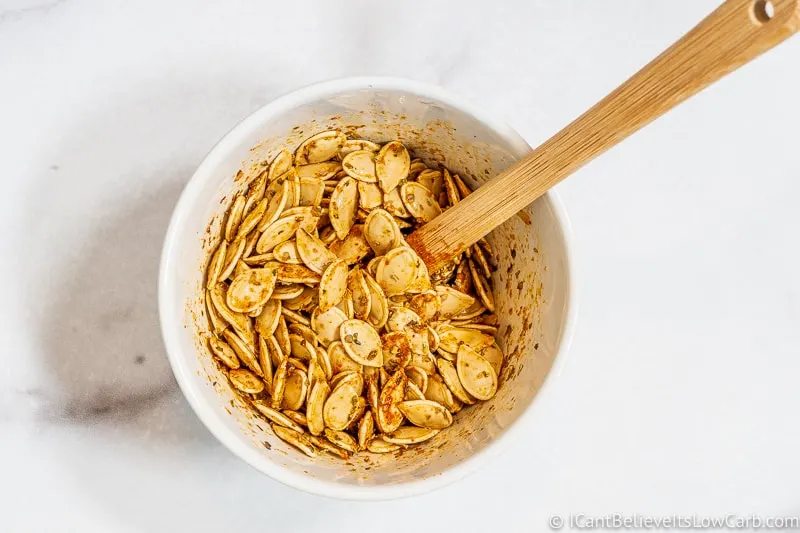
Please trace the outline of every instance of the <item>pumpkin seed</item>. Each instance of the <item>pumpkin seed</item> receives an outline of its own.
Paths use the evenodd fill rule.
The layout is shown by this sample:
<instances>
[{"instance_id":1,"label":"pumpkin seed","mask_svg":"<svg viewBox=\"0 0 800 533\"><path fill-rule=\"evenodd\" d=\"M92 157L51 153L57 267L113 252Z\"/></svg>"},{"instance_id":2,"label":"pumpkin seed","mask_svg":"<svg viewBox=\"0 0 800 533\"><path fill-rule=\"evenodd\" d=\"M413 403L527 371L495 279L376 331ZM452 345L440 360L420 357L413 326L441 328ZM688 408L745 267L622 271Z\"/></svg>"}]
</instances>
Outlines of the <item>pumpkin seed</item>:
<instances>
[{"instance_id":1,"label":"pumpkin seed","mask_svg":"<svg viewBox=\"0 0 800 533\"><path fill-rule=\"evenodd\" d=\"M207 313L212 327L211 328L213 332L219 334L227 327L227 323L225 321L219 314L211 299L211 290L205 290L205 301Z\"/></svg>"},{"instance_id":2,"label":"pumpkin seed","mask_svg":"<svg viewBox=\"0 0 800 533\"><path fill-rule=\"evenodd\" d=\"M367 410L362 418L359 422L357 434L358 436L358 444L360 449L365 449L368 443L374 434L375 428L374 419L371 410Z\"/></svg>"},{"instance_id":3,"label":"pumpkin seed","mask_svg":"<svg viewBox=\"0 0 800 533\"><path fill-rule=\"evenodd\" d=\"M494 300L491 289L486 278L485 279L481 273L479 273L473 262L469 261L469 266L473 281L473 284L478 295L483 305L491 312L495 312Z\"/></svg>"},{"instance_id":4,"label":"pumpkin seed","mask_svg":"<svg viewBox=\"0 0 800 533\"><path fill-rule=\"evenodd\" d=\"M428 384L425 394L425 398L433 401L442 405L452 413L456 412L459 410L457 402L441 377L441 376L434 374L429 377Z\"/></svg>"},{"instance_id":5,"label":"pumpkin seed","mask_svg":"<svg viewBox=\"0 0 800 533\"><path fill-rule=\"evenodd\" d=\"M407 218L412 216L406 208L401 197L400 187L396 187L388 192L384 193L383 202L383 208L393 216L401 218Z\"/></svg>"},{"instance_id":6,"label":"pumpkin seed","mask_svg":"<svg viewBox=\"0 0 800 533\"><path fill-rule=\"evenodd\" d=\"M351 453L357 453L359 447L357 441L352 436L347 433L326 428L324 431L325 436L330 442Z\"/></svg>"},{"instance_id":7,"label":"pumpkin seed","mask_svg":"<svg viewBox=\"0 0 800 533\"><path fill-rule=\"evenodd\" d=\"M273 376L273 368L271 356L269 349L268 342L264 337L259 336L258 341L258 358L259 366L262 371L262 376L268 391L271 391Z\"/></svg>"},{"instance_id":8,"label":"pumpkin seed","mask_svg":"<svg viewBox=\"0 0 800 533\"><path fill-rule=\"evenodd\" d=\"M348 154L358 150L364 150L372 152L378 152L380 149L380 145L368 140L360 139L352 139L350 140L346 140L343 146L339 151L339 155L343 158Z\"/></svg>"},{"instance_id":9,"label":"pumpkin seed","mask_svg":"<svg viewBox=\"0 0 800 533\"><path fill-rule=\"evenodd\" d=\"M300 335L294 333L290 333L289 336L291 348L291 354L302 361L310 361L316 359L316 350L312 342L309 341Z\"/></svg>"},{"instance_id":10,"label":"pumpkin seed","mask_svg":"<svg viewBox=\"0 0 800 533\"><path fill-rule=\"evenodd\" d=\"M359 207L367 211L374 209L382 205L383 201L383 192L377 184L359 181L357 185L359 196Z\"/></svg>"},{"instance_id":11,"label":"pumpkin seed","mask_svg":"<svg viewBox=\"0 0 800 533\"><path fill-rule=\"evenodd\" d=\"M242 219L245 202L245 198L241 195L237 195L234 199L227 218L225 228L225 239L229 241L233 240L236 234L239 225Z\"/></svg>"},{"instance_id":12,"label":"pumpkin seed","mask_svg":"<svg viewBox=\"0 0 800 533\"><path fill-rule=\"evenodd\" d=\"M471 405L475 403L475 400L462 385L456 369L453 363L443 358L436 358L436 366L445 384L450 391L457 399L466 404Z\"/></svg>"},{"instance_id":13,"label":"pumpkin seed","mask_svg":"<svg viewBox=\"0 0 800 533\"><path fill-rule=\"evenodd\" d=\"M428 340L430 351L432 352L437 350L440 343L440 338L438 332L433 328L429 325L427 329L428 333Z\"/></svg>"},{"instance_id":14,"label":"pumpkin seed","mask_svg":"<svg viewBox=\"0 0 800 533\"><path fill-rule=\"evenodd\" d=\"M450 426L453 421L452 415L445 407L438 403L428 400L412 400L399 403L398 408L411 423L422 428L437 429L443 429Z\"/></svg>"},{"instance_id":15,"label":"pumpkin seed","mask_svg":"<svg viewBox=\"0 0 800 533\"><path fill-rule=\"evenodd\" d=\"M347 283L348 269L346 263L339 258L330 263L322 275L319 290L319 307L323 312L335 306L344 298L347 287Z\"/></svg>"},{"instance_id":16,"label":"pumpkin seed","mask_svg":"<svg viewBox=\"0 0 800 533\"><path fill-rule=\"evenodd\" d=\"M374 209L367 217L364 226L364 235L370 246L377 256L381 256L386 254L393 249L398 247L402 242L402 235L394 219L389 213L382 209Z\"/></svg>"},{"instance_id":17,"label":"pumpkin seed","mask_svg":"<svg viewBox=\"0 0 800 533\"><path fill-rule=\"evenodd\" d=\"M449 319L458 315L468 309L475 303L475 299L470 296L450 287L438 285L436 291L440 300L440 309L439 316L443 319Z\"/></svg>"},{"instance_id":18,"label":"pumpkin seed","mask_svg":"<svg viewBox=\"0 0 800 533\"><path fill-rule=\"evenodd\" d=\"M277 269L277 281L283 283L314 284L318 284L320 280L320 275L303 265L284 264L280 264Z\"/></svg>"},{"instance_id":19,"label":"pumpkin seed","mask_svg":"<svg viewBox=\"0 0 800 533\"><path fill-rule=\"evenodd\" d=\"M264 305L270 297L274 289L276 281L276 271L271 268L257 268L238 274L233 280L227 291L226 302L231 310L246 313Z\"/></svg>"},{"instance_id":20,"label":"pumpkin seed","mask_svg":"<svg viewBox=\"0 0 800 533\"><path fill-rule=\"evenodd\" d=\"M273 252L265 255L272 255L275 261L290 264L302 264L302 260L299 255L297 247L297 242L293 239L278 244L273 248Z\"/></svg>"},{"instance_id":21,"label":"pumpkin seed","mask_svg":"<svg viewBox=\"0 0 800 533\"><path fill-rule=\"evenodd\" d=\"M399 369L390 378L381 391L378 401L378 408L376 414L376 424L380 431L384 433L388 433L394 431L400 427L404 419L402 412L398 408L399 403L403 401L405 396L406 376L403 369Z\"/></svg>"},{"instance_id":22,"label":"pumpkin seed","mask_svg":"<svg viewBox=\"0 0 800 533\"><path fill-rule=\"evenodd\" d=\"M308 380L305 372L294 367L288 374L284 390L284 394L282 404L283 409L299 410L305 402L308 386Z\"/></svg>"},{"instance_id":23,"label":"pumpkin seed","mask_svg":"<svg viewBox=\"0 0 800 533\"><path fill-rule=\"evenodd\" d=\"M356 150L347 154L342 161L342 168L349 176L359 181L370 183L374 183L377 181L376 170L376 154L368 150Z\"/></svg>"},{"instance_id":24,"label":"pumpkin seed","mask_svg":"<svg viewBox=\"0 0 800 533\"><path fill-rule=\"evenodd\" d=\"M439 349L452 353L457 353L460 345L465 344L477 351L481 351L486 347L494 344L494 338L479 331L465 328L450 328L440 333L440 340Z\"/></svg>"},{"instance_id":25,"label":"pumpkin seed","mask_svg":"<svg viewBox=\"0 0 800 533\"><path fill-rule=\"evenodd\" d=\"M444 184L448 199L450 205L452 206L457 204L460 200L460 196L455 184L449 171L445 167L442 170Z\"/></svg>"},{"instance_id":26,"label":"pumpkin seed","mask_svg":"<svg viewBox=\"0 0 800 533\"><path fill-rule=\"evenodd\" d=\"M422 322L426 323L436 319L439 314L441 306L441 300L436 291L425 291L414 296L409 303L410 308L418 314Z\"/></svg>"},{"instance_id":27,"label":"pumpkin seed","mask_svg":"<svg viewBox=\"0 0 800 533\"><path fill-rule=\"evenodd\" d=\"M321 434L325 428L324 413L324 406L330 393L330 387L325 381L316 381L313 386L308 398L306 413L307 424L310 433L317 435Z\"/></svg>"},{"instance_id":28,"label":"pumpkin seed","mask_svg":"<svg viewBox=\"0 0 800 533\"><path fill-rule=\"evenodd\" d=\"M302 412L289 410L284 410L283 414L292 421L300 426L301 426L300 431L304 427L308 426L306 415Z\"/></svg>"},{"instance_id":29,"label":"pumpkin seed","mask_svg":"<svg viewBox=\"0 0 800 533\"><path fill-rule=\"evenodd\" d=\"M415 383L409 380L406 384L406 389L404 399L406 401L417 400L421 400L425 399L424 394Z\"/></svg>"},{"instance_id":30,"label":"pumpkin seed","mask_svg":"<svg viewBox=\"0 0 800 533\"><path fill-rule=\"evenodd\" d=\"M323 410L323 417L325 422L325 426L332 429L341 431L346 429L355 422L362 416L365 409L365 402L363 398L357 394L356 388L349 384L343 384L332 391L325 402Z\"/></svg>"},{"instance_id":31,"label":"pumpkin seed","mask_svg":"<svg viewBox=\"0 0 800 533\"><path fill-rule=\"evenodd\" d=\"M334 191L330 197L329 215L331 224L340 240L344 240L347 236L354 223L358 199L358 192L356 180L349 178L343 178L336 186Z\"/></svg>"},{"instance_id":32,"label":"pumpkin seed","mask_svg":"<svg viewBox=\"0 0 800 533\"><path fill-rule=\"evenodd\" d=\"M246 244L246 240L241 238L233 241L227 248L225 260L218 279L222 281L229 278L233 273L240 259L242 258Z\"/></svg>"},{"instance_id":33,"label":"pumpkin seed","mask_svg":"<svg viewBox=\"0 0 800 533\"><path fill-rule=\"evenodd\" d=\"M231 369L237 369L240 367L240 363L235 353L229 345L217 337L211 336L208 340L211 352L221 360L225 365Z\"/></svg>"},{"instance_id":34,"label":"pumpkin seed","mask_svg":"<svg viewBox=\"0 0 800 533\"><path fill-rule=\"evenodd\" d=\"M317 356L316 360L324 375L326 380L330 380L333 374L331 365L329 355L326 349L321 346L316 347Z\"/></svg>"},{"instance_id":35,"label":"pumpkin seed","mask_svg":"<svg viewBox=\"0 0 800 533\"><path fill-rule=\"evenodd\" d=\"M467 259L462 259L458 265L455 272L455 278L453 282L453 289L465 294L468 294L472 288L472 278L470 273Z\"/></svg>"},{"instance_id":36,"label":"pumpkin seed","mask_svg":"<svg viewBox=\"0 0 800 533\"><path fill-rule=\"evenodd\" d=\"M238 390L245 393L254 394L261 393L264 389L264 383L253 373L246 369L239 368L230 370L228 377L233 386Z\"/></svg>"},{"instance_id":37,"label":"pumpkin seed","mask_svg":"<svg viewBox=\"0 0 800 533\"><path fill-rule=\"evenodd\" d=\"M400 194L403 204L408 212L419 222L424 223L429 222L439 215L442 211L438 204L437 200L429 190L419 183L413 182L407 182L401 186Z\"/></svg>"},{"instance_id":38,"label":"pumpkin seed","mask_svg":"<svg viewBox=\"0 0 800 533\"><path fill-rule=\"evenodd\" d=\"M299 432L274 423L271 426L275 434L281 439L298 449L309 457L314 458L318 456L316 450L309 440L300 432Z\"/></svg>"},{"instance_id":39,"label":"pumpkin seed","mask_svg":"<svg viewBox=\"0 0 800 533\"><path fill-rule=\"evenodd\" d=\"M257 375L262 376L263 374L253 350L250 346L243 341L238 335L230 330L223 331L223 336L229 345L233 350L239 359L244 364Z\"/></svg>"},{"instance_id":40,"label":"pumpkin seed","mask_svg":"<svg viewBox=\"0 0 800 533\"><path fill-rule=\"evenodd\" d=\"M345 460L349 459L350 455L347 451L337 446L324 437L308 434L305 435L305 437L318 449Z\"/></svg>"},{"instance_id":41,"label":"pumpkin seed","mask_svg":"<svg viewBox=\"0 0 800 533\"><path fill-rule=\"evenodd\" d=\"M330 249L337 257L345 261L349 266L358 263L370 253L371 249L363 233L363 225L357 224L352 226L350 232L344 240L336 241L330 245Z\"/></svg>"},{"instance_id":42,"label":"pumpkin seed","mask_svg":"<svg viewBox=\"0 0 800 533\"><path fill-rule=\"evenodd\" d=\"M416 257L414 253L410 248L400 247L389 251L377 265L376 274L376 280L387 296L399 294L405 291L416 278L418 273Z\"/></svg>"},{"instance_id":43,"label":"pumpkin seed","mask_svg":"<svg viewBox=\"0 0 800 533\"><path fill-rule=\"evenodd\" d=\"M383 357L383 367L389 372L395 372L397 369L405 367L411 359L412 353L410 342L407 334L401 331L394 331L385 334L381 337Z\"/></svg>"},{"instance_id":44,"label":"pumpkin seed","mask_svg":"<svg viewBox=\"0 0 800 533\"><path fill-rule=\"evenodd\" d=\"M386 442L403 445L416 444L430 439L439 433L440 429L432 429L414 426L403 426L392 432L383 435L382 437Z\"/></svg>"},{"instance_id":45,"label":"pumpkin seed","mask_svg":"<svg viewBox=\"0 0 800 533\"><path fill-rule=\"evenodd\" d=\"M351 371L345 371L336 376L331 382L331 386L335 388L346 383L354 388L359 396L363 393L364 383L364 378L359 372Z\"/></svg>"},{"instance_id":46,"label":"pumpkin seed","mask_svg":"<svg viewBox=\"0 0 800 533\"><path fill-rule=\"evenodd\" d=\"M391 306L389 310L389 315L386 326L390 331L399 332L405 331L408 326L412 324L417 324L421 323L421 318L413 311L405 307L397 306Z\"/></svg>"},{"instance_id":47,"label":"pumpkin seed","mask_svg":"<svg viewBox=\"0 0 800 533\"><path fill-rule=\"evenodd\" d=\"M503 353L496 342L490 346L485 347L483 351L479 352L481 356L489 362L494 370L495 374L499 376L502 368L503 359L504 359Z\"/></svg>"},{"instance_id":48,"label":"pumpkin seed","mask_svg":"<svg viewBox=\"0 0 800 533\"><path fill-rule=\"evenodd\" d=\"M286 320L283 315L284 306L283 305L282 310L281 318L279 319L279 323L274 335L282 353L283 354L289 354L291 349L288 328Z\"/></svg>"},{"instance_id":49,"label":"pumpkin seed","mask_svg":"<svg viewBox=\"0 0 800 533\"><path fill-rule=\"evenodd\" d=\"M410 168L410 157L408 152L404 145L397 141L392 141L384 145L380 150L375 158L375 172L380 186L383 191L387 192L393 189L403 180L407 178Z\"/></svg>"},{"instance_id":50,"label":"pumpkin seed","mask_svg":"<svg viewBox=\"0 0 800 533\"><path fill-rule=\"evenodd\" d=\"M301 194L301 190L299 190L300 180L304 178L318 180L324 188L324 186L321 182L334 176L342 168L340 163L335 161L328 161L324 162L303 165L295 167L295 172L298 179L297 182L298 187L296 205L304 205L299 202Z\"/></svg>"},{"instance_id":51,"label":"pumpkin seed","mask_svg":"<svg viewBox=\"0 0 800 533\"><path fill-rule=\"evenodd\" d=\"M367 399L370 407L374 413L377 412L379 402L380 390L378 383L379 375L377 368L373 367L364 367L364 383L367 393Z\"/></svg>"},{"instance_id":52,"label":"pumpkin seed","mask_svg":"<svg viewBox=\"0 0 800 533\"><path fill-rule=\"evenodd\" d=\"M336 375L349 371L358 372L362 372L362 365L353 360L347 353L341 341L334 341L329 344L327 352L330 360L331 374Z\"/></svg>"},{"instance_id":53,"label":"pumpkin seed","mask_svg":"<svg viewBox=\"0 0 800 533\"><path fill-rule=\"evenodd\" d=\"M281 406L283 399L285 387L289 369L289 357L284 357L284 358L277 367L273 379L271 397L271 407L277 410Z\"/></svg>"},{"instance_id":54,"label":"pumpkin seed","mask_svg":"<svg viewBox=\"0 0 800 533\"><path fill-rule=\"evenodd\" d=\"M383 356L381 348L381 340L379 335L375 329L368 323L364 321L356 319L352 319L341 322L340 329L340 336L343 346L350 357L357 362L365 366L378 367L382 366L383 362Z\"/></svg>"},{"instance_id":55,"label":"pumpkin seed","mask_svg":"<svg viewBox=\"0 0 800 533\"><path fill-rule=\"evenodd\" d=\"M210 289L220 281L222 281L221 274L225 265L225 260L227 256L227 241L222 240L219 244L210 261L207 271L206 287Z\"/></svg>"},{"instance_id":56,"label":"pumpkin seed","mask_svg":"<svg viewBox=\"0 0 800 533\"><path fill-rule=\"evenodd\" d=\"M252 402L256 410L271 422L298 432L299 433L303 433L303 428L287 414L272 408L265 402L260 400L256 400Z\"/></svg>"},{"instance_id":57,"label":"pumpkin seed","mask_svg":"<svg viewBox=\"0 0 800 533\"><path fill-rule=\"evenodd\" d=\"M296 235L297 249L300 256L307 267L318 274L322 274L328 266L337 259L336 255L329 251L324 244L316 237L312 235L303 228L299 228Z\"/></svg>"},{"instance_id":58,"label":"pumpkin seed","mask_svg":"<svg viewBox=\"0 0 800 533\"><path fill-rule=\"evenodd\" d=\"M427 388L428 382L428 376L426 372L422 369L414 365L408 365L405 369L406 374L409 380L411 380L420 390L423 394Z\"/></svg>"},{"instance_id":59,"label":"pumpkin seed","mask_svg":"<svg viewBox=\"0 0 800 533\"><path fill-rule=\"evenodd\" d=\"M338 308L334 307L323 312L318 306L312 313L310 323L311 327L318 337L320 342L325 346L328 346L335 341L340 340L340 326L349 319L346 314Z\"/></svg>"},{"instance_id":60,"label":"pumpkin seed","mask_svg":"<svg viewBox=\"0 0 800 533\"><path fill-rule=\"evenodd\" d=\"M363 277L367 283L371 295L370 312L367 321L374 327L379 329L385 325L388 318L388 301L383 291L378 283L370 276L367 275Z\"/></svg>"},{"instance_id":61,"label":"pumpkin seed","mask_svg":"<svg viewBox=\"0 0 800 533\"><path fill-rule=\"evenodd\" d=\"M388 442L382 438L377 437L372 439L368 443L367 448L369 452L376 453L390 453L398 450L402 448L400 445Z\"/></svg>"},{"instance_id":62,"label":"pumpkin seed","mask_svg":"<svg viewBox=\"0 0 800 533\"><path fill-rule=\"evenodd\" d=\"M257 253L261 254L269 252L273 250L277 244L290 240L294 236L304 217L298 216L281 217L266 228L257 242L256 247Z\"/></svg>"},{"instance_id":63,"label":"pumpkin seed","mask_svg":"<svg viewBox=\"0 0 800 533\"><path fill-rule=\"evenodd\" d=\"M338 130L329 130L317 134L310 137L300 144L295 153L295 160L298 165L304 165L312 163L318 163L330 160L342 149L346 142L346 138L342 132Z\"/></svg>"},{"instance_id":64,"label":"pumpkin seed","mask_svg":"<svg viewBox=\"0 0 800 533\"><path fill-rule=\"evenodd\" d=\"M458 350L456 368L459 379L464 389L473 397L485 401L491 399L495 395L498 385L498 379L495 371L491 364L474 350L466 344L462 344Z\"/></svg>"},{"instance_id":65,"label":"pumpkin seed","mask_svg":"<svg viewBox=\"0 0 800 533\"><path fill-rule=\"evenodd\" d=\"M286 206L289 199L289 181L284 179L271 185L265 197L270 201L256 228L258 232L262 232L277 221Z\"/></svg>"},{"instance_id":66,"label":"pumpkin seed","mask_svg":"<svg viewBox=\"0 0 800 533\"><path fill-rule=\"evenodd\" d=\"M301 284L277 284L272 294L271 299L276 300L290 300L301 295L307 287Z\"/></svg>"},{"instance_id":67,"label":"pumpkin seed","mask_svg":"<svg viewBox=\"0 0 800 533\"><path fill-rule=\"evenodd\" d=\"M351 294L353 302L353 317L362 320L366 320L370 313L371 301L371 295L366 281L359 268L355 268L348 273L347 282L347 287Z\"/></svg>"},{"instance_id":68,"label":"pumpkin seed","mask_svg":"<svg viewBox=\"0 0 800 533\"><path fill-rule=\"evenodd\" d=\"M285 149L277 154L270 165L267 178L269 183L270 182L289 171L291 169L293 162L293 157L291 153Z\"/></svg>"},{"instance_id":69,"label":"pumpkin seed","mask_svg":"<svg viewBox=\"0 0 800 533\"><path fill-rule=\"evenodd\" d=\"M283 305L292 310L296 310L300 309L313 300L313 299L317 292L314 288L301 285L297 286L301 288L300 294L289 299L283 301Z\"/></svg>"},{"instance_id":70,"label":"pumpkin seed","mask_svg":"<svg viewBox=\"0 0 800 533\"><path fill-rule=\"evenodd\" d=\"M252 255L243 259L246 264L250 266L264 266L275 261L274 253L268 253L266 254L256 255ZM258 236L255 231L252 235L256 235L257 238Z\"/></svg>"},{"instance_id":71,"label":"pumpkin seed","mask_svg":"<svg viewBox=\"0 0 800 533\"><path fill-rule=\"evenodd\" d=\"M484 313L486 309L480 301L476 300L470 307L458 314L453 317L454 320L469 320L479 316Z\"/></svg>"},{"instance_id":72,"label":"pumpkin seed","mask_svg":"<svg viewBox=\"0 0 800 533\"><path fill-rule=\"evenodd\" d=\"M265 339L268 346L269 353L273 368L278 367L285 357L284 353L289 353L283 350L280 344L275 335L274 335ZM280 328L280 320L279 323L279 327L276 333Z\"/></svg>"}]
</instances>

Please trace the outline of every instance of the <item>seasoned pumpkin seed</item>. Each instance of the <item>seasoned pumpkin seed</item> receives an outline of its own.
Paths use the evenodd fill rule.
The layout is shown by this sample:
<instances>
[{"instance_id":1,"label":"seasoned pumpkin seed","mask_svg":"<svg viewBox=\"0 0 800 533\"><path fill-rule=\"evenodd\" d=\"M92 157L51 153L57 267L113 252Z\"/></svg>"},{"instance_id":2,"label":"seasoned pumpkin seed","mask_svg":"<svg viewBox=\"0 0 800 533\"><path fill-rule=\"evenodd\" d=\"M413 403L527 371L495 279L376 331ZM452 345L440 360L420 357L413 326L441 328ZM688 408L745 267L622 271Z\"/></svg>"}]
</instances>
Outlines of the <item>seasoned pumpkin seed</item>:
<instances>
[{"instance_id":1,"label":"seasoned pumpkin seed","mask_svg":"<svg viewBox=\"0 0 800 533\"><path fill-rule=\"evenodd\" d=\"M297 165L303 165L327 161L335 156L343 147L346 141L345 135L340 130L329 130L317 134L310 137L300 144L295 153L295 160Z\"/></svg>"},{"instance_id":2,"label":"seasoned pumpkin seed","mask_svg":"<svg viewBox=\"0 0 800 533\"><path fill-rule=\"evenodd\" d=\"M463 180L444 167L430 168L420 159L413 160L399 140L381 145L362 139L350 139L340 130L328 130L307 139L294 152L280 151L266 170L264 163L254 168L243 192L233 194L206 266L205 295L209 352L226 366L231 386L244 396L245 402L268 419L277 436L312 457L324 452L345 459L361 450L384 454L423 442L450 425L462 406L494 397L504 356L495 339L499 325L490 284L497 261L489 243L483 238L431 275L404 237L472 192Z\"/></svg>"},{"instance_id":3,"label":"seasoned pumpkin seed","mask_svg":"<svg viewBox=\"0 0 800 533\"><path fill-rule=\"evenodd\" d=\"M213 336L209 338L209 346L212 353L216 356L227 366L231 369L238 369L240 366L240 362L232 348L225 342Z\"/></svg>"},{"instance_id":4,"label":"seasoned pumpkin seed","mask_svg":"<svg viewBox=\"0 0 800 533\"><path fill-rule=\"evenodd\" d=\"M335 341L340 340L340 325L348 319L346 314L338 308L334 307L323 312L318 306L312 313L310 322L311 327L318 336L319 340L323 345L328 346Z\"/></svg>"},{"instance_id":5,"label":"seasoned pumpkin seed","mask_svg":"<svg viewBox=\"0 0 800 533\"><path fill-rule=\"evenodd\" d=\"M252 372L246 369L231 369L228 375L229 379L235 388L242 392L252 394L256 394L264 390L264 383Z\"/></svg>"},{"instance_id":6,"label":"seasoned pumpkin seed","mask_svg":"<svg viewBox=\"0 0 800 533\"><path fill-rule=\"evenodd\" d=\"M273 431L278 437L301 451L306 455L312 458L317 457L317 453L315 448L307 438L302 433L274 423L271 426Z\"/></svg>"},{"instance_id":7,"label":"seasoned pumpkin seed","mask_svg":"<svg viewBox=\"0 0 800 533\"><path fill-rule=\"evenodd\" d=\"M382 366L383 362L382 346L380 337L376 330L368 323L364 321L356 319L350 319L341 323L340 328L340 338L345 349L352 359L365 366L378 367Z\"/></svg>"},{"instance_id":8,"label":"seasoned pumpkin seed","mask_svg":"<svg viewBox=\"0 0 800 533\"><path fill-rule=\"evenodd\" d=\"M391 191L403 180L407 178L410 168L410 157L408 152L404 145L397 141L393 141L384 145L380 150L374 160L376 177L381 188L385 192Z\"/></svg>"},{"instance_id":9,"label":"seasoned pumpkin seed","mask_svg":"<svg viewBox=\"0 0 800 533\"><path fill-rule=\"evenodd\" d=\"M497 374L491 364L468 345L462 343L458 350L456 367L459 379L463 387L472 397L485 401L491 399L495 394L497 390L498 382Z\"/></svg>"},{"instance_id":10,"label":"seasoned pumpkin seed","mask_svg":"<svg viewBox=\"0 0 800 533\"><path fill-rule=\"evenodd\" d=\"M282 412L267 405L266 402L260 400L256 400L252 402L256 410L271 422L291 429L301 433L304 431L302 427L296 421L289 417L286 411Z\"/></svg>"},{"instance_id":11,"label":"seasoned pumpkin seed","mask_svg":"<svg viewBox=\"0 0 800 533\"><path fill-rule=\"evenodd\" d=\"M368 150L356 150L347 154L342 161L342 168L349 176L359 181L370 183L374 183L377 181L376 170L376 154Z\"/></svg>"},{"instance_id":12,"label":"seasoned pumpkin seed","mask_svg":"<svg viewBox=\"0 0 800 533\"><path fill-rule=\"evenodd\" d=\"M355 221L355 216L357 208L358 196L357 182L351 178L343 178L336 186L330 198L329 215L331 225L336 232L338 238L342 240L346 238Z\"/></svg>"},{"instance_id":13,"label":"seasoned pumpkin seed","mask_svg":"<svg viewBox=\"0 0 800 533\"><path fill-rule=\"evenodd\" d=\"M324 381L318 381L314 383L308 398L306 414L307 425L310 433L317 435L321 434L325 428L324 413L324 405L330 393L330 386Z\"/></svg>"},{"instance_id":14,"label":"seasoned pumpkin seed","mask_svg":"<svg viewBox=\"0 0 800 533\"><path fill-rule=\"evenodd\" d=\"M440 429L433 429L414 426L403 426L390 433L384 434L382 438L387 442L402 445L408 445L420 443L430 439L439 433Z\"/></svg>"},{"instance_id":15,"label":"seasoned pumpkin seed","mask_svg":"<svg viewBox=\"0 0 800 533\"><path fill-rule=\"evenodd\" d=\"M445 407L438 403L428 400L413 400L401 402L398 407L405 417L413 424L420 427L434 429L443 429L451 425L453 421L452 415Z\"/></svg>"},{"instance_id":16,"label":"seasoned pumpkin seed","mask_svg":"<svg viewBox=\"0 0 800 533\"><path fill-rule=\"evenodd\" d=\"M337 259L332 261L322 274L319 289L319 307L323 312L337 305L344 298L347 287L347 283L348 269L346 264L343 260Z\"/></svg>"}]
</instances>

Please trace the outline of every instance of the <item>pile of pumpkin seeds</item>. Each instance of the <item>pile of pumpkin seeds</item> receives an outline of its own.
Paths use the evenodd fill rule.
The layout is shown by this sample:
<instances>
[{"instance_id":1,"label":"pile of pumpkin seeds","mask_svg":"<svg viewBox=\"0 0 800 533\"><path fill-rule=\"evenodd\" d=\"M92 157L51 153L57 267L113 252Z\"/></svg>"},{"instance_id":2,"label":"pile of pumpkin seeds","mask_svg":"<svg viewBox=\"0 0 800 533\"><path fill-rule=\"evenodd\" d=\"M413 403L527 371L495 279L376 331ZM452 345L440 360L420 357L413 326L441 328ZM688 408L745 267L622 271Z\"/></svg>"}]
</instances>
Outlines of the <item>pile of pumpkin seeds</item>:
<instances>
[{"instance_id":1,"label":"pile of pumpkin seeds","mask_svg":"<svg viewBox=\"0 0 800 533\"><path fill-rule=\"evenodd\" d=\"M424 263L406 243L405 236L472 192L462 179L445 168L430 168L397 140L381 145L331 130L307 138L293 154L284 149L234 197L221 228L220 243L207 264L206 302L210 328L209 349L221 363L234 389L269 423L277 436L312 457L325 452L345 459L357 452L387 453L426 441L453 423L453 415L465 406L494 397L504 354L495 341L497 321L490 283L495 262L491 246L483 239L439 271L429 273Z\"/></svg>"}]
</instances>

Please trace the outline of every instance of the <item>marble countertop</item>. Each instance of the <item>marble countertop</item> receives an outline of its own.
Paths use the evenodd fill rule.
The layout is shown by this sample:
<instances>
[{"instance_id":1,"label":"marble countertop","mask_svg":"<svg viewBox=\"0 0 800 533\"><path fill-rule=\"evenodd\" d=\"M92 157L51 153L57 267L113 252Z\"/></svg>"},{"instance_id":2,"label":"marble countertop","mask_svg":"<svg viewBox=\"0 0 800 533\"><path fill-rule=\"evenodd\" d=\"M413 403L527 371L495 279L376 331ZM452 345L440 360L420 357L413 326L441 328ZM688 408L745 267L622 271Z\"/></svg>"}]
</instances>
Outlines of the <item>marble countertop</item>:
<instances>
[{"instance_id":1,"label":"marble countertop","mask_svg":"<svg viewBox=\"0 0 800 533\"><path fill-rule=\"evenodd\" d=\"M0 210L0 271L5 287L0 308L0 447L0 530L5 532L344 531L540 531L552 514L800 514L800 386L800 160L797 156L800 37L767 54L642 131L559 186L574 231L580 313L572 350L550 393L549 413L502 457L471 477L438 492L404 501L365 504L317 498L272 482L234 457L205 430L181 396L165 358L156 311L156 273L163 233L179 192L207 150L237 121L280 94L316 80L359 74L403 75L442 85L480 103L508 121L536 146L669 45L715 6L716 0L568 2L329 2L0 0Z\"/></svg>"}]
</instances>

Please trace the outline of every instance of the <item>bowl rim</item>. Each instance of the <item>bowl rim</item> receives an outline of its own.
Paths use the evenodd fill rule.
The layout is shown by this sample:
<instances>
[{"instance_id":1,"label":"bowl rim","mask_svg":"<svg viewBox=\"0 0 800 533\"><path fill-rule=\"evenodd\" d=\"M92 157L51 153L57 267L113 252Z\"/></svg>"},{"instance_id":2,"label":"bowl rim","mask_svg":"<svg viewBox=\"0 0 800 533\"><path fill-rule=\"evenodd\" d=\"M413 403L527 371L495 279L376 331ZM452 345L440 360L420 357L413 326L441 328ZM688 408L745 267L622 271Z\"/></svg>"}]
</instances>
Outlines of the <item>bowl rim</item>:
<instances>
[{"instance_id":1,"label":"bowl rim","mask_svg":"<svg viewBox=\"0 0 800 533\"><path fill-rule=\"evenodd\" d=\"M178 332L184 329L174 318L178 307L183 308L183 302L173 302L168 296L175 291L172 275L178 230L184 225L202 187L214 175L213 170L226 155L239 147L253 130L272 117L305 103L349 91L362 89L381 90L399 90L441 101L473 117L505 139L519 156L531 150L526 141L506 123L469 101L435 85L404 78L363 76L342 78L319 82L291 91L271 101L243 119L222 137L211 149L185 186L174 209L164 240L159 268L158 289L159 319L168 359L180 388L195 413L217 440L252 467L285 485L317 495L348 500L388 500L422 494L445 486L475 471L505 450L515 434L520 432L542 408L543 399L548 398L552 382L560 374L572 341L577 314L571 226L563 204L557 193L552 190L542 197L548 201L561 231L565 251L566 289L564 324L552 366L533 401L505 431L502 436L466 459L437 475L424 479L383 486L342 485L294 472L261 456L237 434L230 430L213 410L199 391L197 377L186 365L187 356L181 348Z\"/></svg>"}]
</instances>

